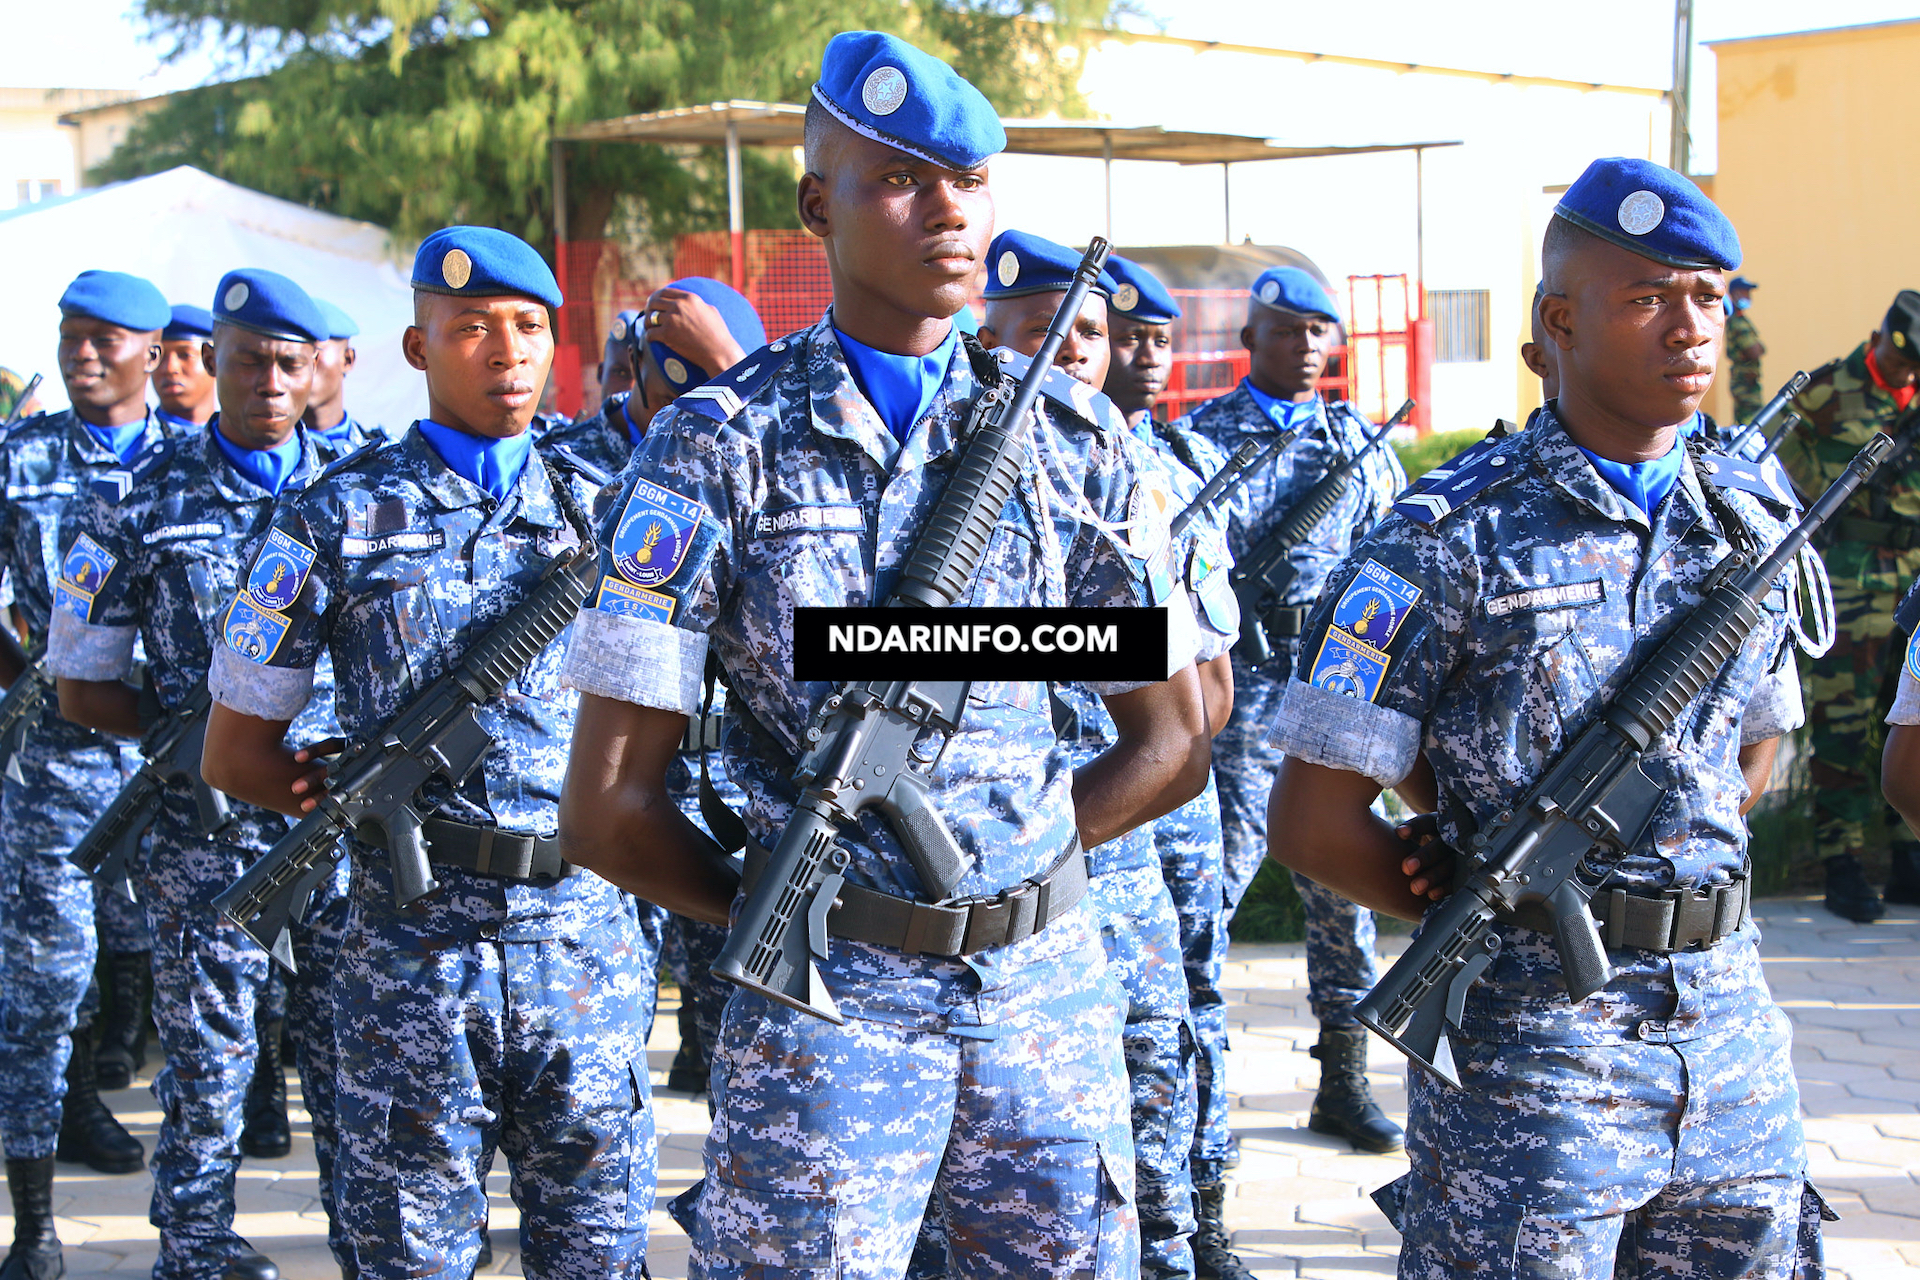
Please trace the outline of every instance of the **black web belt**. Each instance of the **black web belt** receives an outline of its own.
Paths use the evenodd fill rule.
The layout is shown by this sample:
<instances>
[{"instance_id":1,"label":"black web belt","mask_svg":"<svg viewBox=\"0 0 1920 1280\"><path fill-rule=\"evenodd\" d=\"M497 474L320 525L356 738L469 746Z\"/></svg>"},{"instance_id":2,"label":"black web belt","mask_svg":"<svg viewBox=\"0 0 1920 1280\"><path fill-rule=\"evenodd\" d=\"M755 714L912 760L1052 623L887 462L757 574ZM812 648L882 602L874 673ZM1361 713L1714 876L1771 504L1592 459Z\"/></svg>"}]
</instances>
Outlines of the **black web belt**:
<instances>
[{"instance_id":1,"label":"black web belt","mask_svg":"<svg viewBox=\"0 0 1920 1280\"><path fill-rule=\"evenodd\" d=\"M1621 889L1601 890L1588 905L1606 947L1640 949L1664 954L1713 948L1735 933L1749 917L1751 879L1744 873L1726 884L1671 889L1658 893L1640 894ZM1528 911L1502 915L1503 919L1545 932L1552 932L1551 922L1541 913Z\"/></svg>"},{"instance_id":2,"label":"black web belt","mask_svg":"<svg viewBox=\"0 0 1920 1280\"><path fill-rule=\"evenodd\" d=\"M953 957L1011 945L1036 935L1080 902L1088 886L1088 860L1075 836L1065 853L1046 871L996 895L929 904L850 883L842 884L827 918L828 932L834 936L919 954ZM749 838L744 851L743 887L751 892L770 856L768 850Z\"/></svg>"},{"instance_id":3,"label":"black web belt","mask_svg":"<svg viewBox=\"0 0 1920 1280\"><path fill-rule=\"evenodd\" d=\"M495 878L552 884L572 874L576 869L561 858L558 836L531 836L440 818L427 818L422 824L422 834L427 846L429 861Z\"/></svg>"},{"instance_id":4,"label":"black web belt","mask_svg":"<svg viewBox=\"0 0 1920 1280\"><path fill-rule=\"evenodd\" d=\"M720 749L727 724L727 718L723 712L712 712L705 715L690 717L688 725L679 750L685 753L696 753Z\"/></svg>"},{"instance_id":5,"label":"black web belt","mask_svg":"<svg viewBox=\"0 0 1920 1280\"><path fill-rule=\"evenodd\" d=\"M1846 517L1835 522L1835 533L1838 540L1865 543L1877 547L1894 550L1908 550L1920 544L1920 526L1852 517Z\"/></svg>"}]
</instances>

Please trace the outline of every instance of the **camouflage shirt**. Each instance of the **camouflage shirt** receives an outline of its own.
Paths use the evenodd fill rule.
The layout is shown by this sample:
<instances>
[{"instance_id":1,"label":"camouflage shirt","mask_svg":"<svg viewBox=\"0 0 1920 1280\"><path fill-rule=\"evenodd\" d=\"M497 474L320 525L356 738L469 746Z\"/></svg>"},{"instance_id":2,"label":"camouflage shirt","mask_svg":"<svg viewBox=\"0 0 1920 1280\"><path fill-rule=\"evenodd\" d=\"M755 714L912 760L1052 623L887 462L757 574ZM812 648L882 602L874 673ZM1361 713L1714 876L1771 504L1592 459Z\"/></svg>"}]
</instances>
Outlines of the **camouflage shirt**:
<instances>
[{"instance_id":1,"label":"camouflage shirt","mask_svg":"<svg viewBox=\"0 0 1920 1280\"><path fill-rule=\"evenodd\" d=\"M1423 751L1439 781L1441 832L1456 848L1542 775L1651 651L1684 620L1730 547L1690 459L1650 524L1598 474L1548 407L1528 428L1478 455L1482 485L1453 504L1412 496L1355 547L1308 622L1300 666L1273 727L1272 744L1296 759L1368 775L1386 787L1403 780ZM1741 746L1779 736L1804 718L1786 628L1784 579L1767 598L1759 626L1733 661L1641 760L1665 798L1642 841L1621 860L1609 887L1654 893L1679 885L1724 882L1746 866L1747 826L1738 809L1748 791L1737 760ZM1711 951L1673 954L1612 950L1621 977L1578 1007L1566 999L1551 936L1503 924L1504 949L1469 996L1465 1026L1471 1036L1510 1043L1605 1043L1653 1033L1675 1039L1700 1034L1702 1021L1766 999L1750 926ZM1787 527L1787 511L1736 490L1719 492L1764 547L1774 545Z\"/></svg>"},{"instance_id":2,"label":"camouflage shirt","mask_svg":"<svg viewBox=\"0 0 1920 1280\"><path fill-rule=\"evenodd\" d=\"M1744 311L1736 311L1726 321L1724 343L1729 375L1729 390L1735 410L1735 422L1746 423L1764 404L1767 398L1763 390L1761 363L1766 351L1752 320Z\"/></svg>"}]
</instances>

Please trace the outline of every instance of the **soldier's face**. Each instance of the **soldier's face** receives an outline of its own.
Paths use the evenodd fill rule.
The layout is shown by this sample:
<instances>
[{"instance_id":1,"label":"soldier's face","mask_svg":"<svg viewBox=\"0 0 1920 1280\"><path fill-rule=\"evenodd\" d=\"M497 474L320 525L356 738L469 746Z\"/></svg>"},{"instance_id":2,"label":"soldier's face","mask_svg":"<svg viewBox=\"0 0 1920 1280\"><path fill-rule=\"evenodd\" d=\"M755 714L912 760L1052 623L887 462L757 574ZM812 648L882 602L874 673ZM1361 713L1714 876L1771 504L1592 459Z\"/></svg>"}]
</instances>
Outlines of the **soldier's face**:
<instances>
[{"instance_id":1,"label":"soldier's face","mask_svg":"<svg viewBox=\"0 0 1920 1280\"><path fill-rule=\"evenodd\" d=\"M661 368L649 345L643 354L632 356L626 370L633 380L637 392L629 401L627 411L643 435L656 414L673 401L678 393ZM634 373L633 362L640 363L638 375Z\"/></svg>"},{"instance_id":2,"label":"soldier's face","mask_svg":"<svg viewBox=\"0 0 1920 1280\"><path fill-rule=\"evenodd\" d=\"M963 305L993 233L994 212L986 165L972 170L948 169L843 129L820 162L823 173L808 173L801 182L799 201L803 226L823 239L834 277L836 310L883 318L896 315L906 322L953 317Z\"/></svg>"},{"instance_id":3,"label":"soldier's face","mask_svg":"<svg viewBox=\"0 0 1920 1280\"><path fill-rule=\"evenodd\" d=\"M1660 264L1594 237L1565 261L1560 292L1542 298L1542 324L1556 345L1562 399L1572 396L1627 422L1655 430L1688 421L1713 382L1724 329L1725 278L1723 271L1681 269Z\"/></svg>"},{"instance_id":4,"label":"soldier's face","mask_svg":"<svg viewBox=\"0 0 1920 1280\"><path fill-rule=\"evenodd\" d=\"M1254 308L1241 339L1251 354L1250 369L1255 383L1271 395L1299 395L1312 391L1321 377L1338 337L1338 325L1325 317L1282 311L1261 305Z\"/></svg>"},{"instance_id":5,"label":"soldier's face","mask_svg":"<svg viewBox=\"0 0 1920 1280\"><path fill-rule=\"evenodd\" d=\"M57 359L70 401L85 419L91 411L103 411L137 400L144 401L148 376L159 364L158 333L133 331L90 317L66 316L60 322Z\"/></svg>"},{"instance_id":6,"label":"soldier's face","mask_svg":"<svg viewBox=\"0 0 1920 1280\"><path fill-rule=\"evenodd\" d=\"M203 411L211 405L214 395L214 379L207 370L203 355L203 341L197 337L192 339L162 340L159 364L152 376L152 387L162 409L173 415L198 421Z\"/></svg>"},{"instance_id":7,"label":"soldier's face","mask_svg":"<svg viewBox=\"0 0 1920 1280\"><path fill-rule=\"evenodd\" d=\"M213 341L208 344L220 407L217 429L232 443L247 449L268 449L282 444L293 434L307 405L314 381L315 345L284 340L223 324L217 325Z\"/></svg>"},{"instance_id":8,"label":"soldier's face","mask_svg":"<svg viewBox=\"0 0 1920 1280\"><path fill-rule=\"evenodd\" d=\"M310 399L314 404L329 404L340 398L345 377L356 361L357 354L345 339L331 339L317 344L315 351L315 363L313 383Z\"/></svg>"},{"instance_id":9,"label":"soldier's face","mask_svg":"<svg viewBox=\"0 0 1920 1280\"><path fill-rule=\"evenodd\" d=\"M1911 345L1895 342L1890 333L1876 331L1871 339L1876 365L1882 377L1892 388L1899 389L1914 386L1920 379L1920 357L1916 356Z\"/></svg>"},{"instance_id":10,"label":"soldier's face","mask_svg":"<svg viewBox=\"0 0 1920 1280\"><path fill-rule=\"evenodd\" d=\"M601 393L604 398L634 390L635 384L629 360L629 349L624 342L617 345L608 344L600 369Z\"/></svg>"},{"instance_id":11,"label":"soldier's face","mask_svg":"<svg viewBox=\"0 0 1920 1280\"><path fill-rule=\"evenodd\" d=\"M1037 356L1066 291L1059 291L992 300L980 331L981 342L990 346L1004 346L1025 356ZM1056 353L1053 364L1075 378L1097 388L1106 382L1111 361L1106 302L1099 294L1089 293L1073 326L1069 329Z\"/></svg>"},{"instance_id":12,"label":"soldier's face","mask_svg":"<svg viewBox=\"0 0 1920 1280\"><path fill-rule=\"evenodd\" d=\"M1111 366L1104 383L1104 391L1124 413L1131 413L1152 408L1166 386L1171 365L1171 326L1119 318L1111 325Z\"/></svg>"},{"instance_id":13,"label":"soldier's face","mask_svg":"<svg viewBox=\"0 0 1920 1280\"><path fill-rule=\"evenodd\" d=\"M554 342L547 308L537 301L517 296L467 298L417 292L416 323L403 334L403 352L410 365L426 373L430 408L435 421L471 434L505 439L525 432L535 413L554 358Z\"/></svg>"}]
</instances>

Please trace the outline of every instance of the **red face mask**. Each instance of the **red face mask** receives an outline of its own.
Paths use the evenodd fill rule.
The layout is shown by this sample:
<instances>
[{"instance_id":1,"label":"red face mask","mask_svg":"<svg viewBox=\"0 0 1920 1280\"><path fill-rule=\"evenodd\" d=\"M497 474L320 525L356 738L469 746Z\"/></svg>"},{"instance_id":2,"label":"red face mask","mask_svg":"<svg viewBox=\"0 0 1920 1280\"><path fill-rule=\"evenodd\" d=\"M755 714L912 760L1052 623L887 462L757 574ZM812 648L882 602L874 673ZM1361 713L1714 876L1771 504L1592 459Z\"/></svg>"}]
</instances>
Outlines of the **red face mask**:
<instances>
[{"instance_id":1,"label":"red face mask","mask_svg":"<svg viewBox=\"0 0 1920 1280\"><path fill-rule=\"evenodd\" d=\"M1866 366L1876 386L1893 397L1898 408L1904 411L1916 395L1916 388L1909 386L1896 388L1889 385L1881 371L1873 348L1869 346L1866 357Z\"/></svg>"}]
</instances>

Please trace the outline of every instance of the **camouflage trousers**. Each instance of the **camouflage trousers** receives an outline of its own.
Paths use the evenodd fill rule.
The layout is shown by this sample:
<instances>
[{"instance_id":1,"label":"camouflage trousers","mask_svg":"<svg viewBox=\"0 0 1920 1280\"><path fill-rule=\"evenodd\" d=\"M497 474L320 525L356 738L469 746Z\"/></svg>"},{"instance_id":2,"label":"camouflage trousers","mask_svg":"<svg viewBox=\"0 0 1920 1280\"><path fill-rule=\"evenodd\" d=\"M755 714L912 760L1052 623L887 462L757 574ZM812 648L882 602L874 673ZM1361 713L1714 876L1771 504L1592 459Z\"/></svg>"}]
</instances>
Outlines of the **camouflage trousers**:
<instances>
[{"instance_id":1,"label":"camouflage trousers","mask_svg":"<svg viewBox=\"0 0 1920 1280\"><path fill-rule=\"evenodd\" d=\"M151 945L145 912L139 904L104 886L95 884L95 927L99 951L128 953L147 951ZM136 877L141 873L138 861L131 872ZM144 862L145 847L138 858Z\"/></svg>"},{"instance_id":2,"label":"camouflage trousers","mask_svg":"<svg viewBox=\"0 0 1920 1280\"><path fill-rule=\"evenodd\" d=\"M1256 672L1234 657L1235 707L1228 725L1213 741L1213 765L1220 803L1224 852L1226 917L1229 921L1268 851L1267 802L1284 753L1268 745L1265 738L1282 701L1285 683L1267 671ZM1296 874L1291 878L1304 907L1310 1009L1324 1026L1354 1026L1354 1008L1378 979L1372 912Z\"/></svg>"},{"instance_id":3,"label":"camouflage trousers","mask_svg":"<svg viewBox=\"0 0 1920 1280\"><path fill-rule=\"evenodd\" d=\"M91 1018L96 997L92 982L96 955L95 900L93 881L67 861L67 854L118 792L137 756L110 747L54 745L32 734L13 758L22 778L0 786L0 1134L8 1159L51 1157L56 1146L73 1028Z\"/></svg>"},{"instance_id":4,"label":"camouflage trousers","mask_svg":"<svg viewBox=\"0 0 1920 1280\"><path fill-rule=\"evenodd\" d=\"M390 910L368 911L368 895L387 892L377 879L358 874L334 986L340 1150L335 1181L338 1210L364 1280L471 1276L487 1214L486 1168L496 1148L508 1158L511 1196L521 1211L520 1241L525 1275L550 1280L602 1280L640 1275L656 1183L655 1139L642 1029L654 978L643 962L634 911L624 910L569 937L536 942L444 941L420 936Z\"/></svg>"},{"instance_id":5,"label":"camouflage trousers","mask_svg":"<svg viewBox=\"0 0 1920 1280\"><path fill-rule=\"evenodd\" d=\"M1818 1274L1818 1231L1804 1232L1805 1152L1787 1019L1771 1006L1763 1015L1706 1038L1682 1042L1559 1046L1508 1045L1456 1038L1455 1057L1464 1087L1454 1090L1423 1069L1410 1071L1409 1174L1377 1195L1403 1235L1399 1266L1401 1280L1440 1280L1470 1273L1476 1277L1578 1280L1605 1275L1673 1277L1677 1280L1789 1279Z\"/></svg>"},{"instance_id":6,"label":"camouflage trousers","mask_svg":"<svg viewBox=\"0 0 1920 1280\"><path fill-rule=\"evenodd\" d=\"M1854 583L1835 582L1832 587L1835 609L1836 641L1821 660L1804 660L1804 687L1813 757L1811 768L1815 814L1814 853L1820 859L1848 853L1859 855L1867 844L1866 827L1876 814L1883 814L1897 844L1913 838L1879 793L1879 773L1885 725L1902 662L1902 651L1893 642L1892 613L1900 598L1896 592L1864 589Z\"/></svg>"},{"instance_id":7,"label":"camouflage trousers","mask_svg":"<svg viewBox=\"0 0 1920 1280\"><path fill-rule=\"evenodd\" d=\"M704 1153L705 1178L675 1201L673 1212L692 1237L689 1274L693 1278L893 1280L907 1268L924 1215L938 1215L958 1274L1135 1280L1140 1263L1118 993L1091 934L1081 947L1060 959L1012 974L1017 1010L991 1026L956 1025L939 1014L981 1000L976 972L962 963L917 965L920 1017L897 1005L871 1009L853 995L839 1000L846 1024L839 1027L741 990L732 995L714 1051L715 1115ZM1086 928L1073 914L1051 928ZM908 1019L879 1022L865 1013Z\"/></svg>"},{"instance_id":8,"label":"camouflage trousers","mask_svg":"<svg viewBox=\"0 0 1920 1280\"><path fill-rule=\"evenodd\" d=\"M234 1192L245 1103L257 1060L257 1007L268 992L271 963L265 951L206 904L260 854L260 848L208 841L197 834L191 803L176 806L173 797L155 822L139 889L153 938L153 1011L166 1061L152 1084L162 1117L150 1164L154 1186L149 1218L161 1235L154 1280L217 1280L244 1243L234 1231ZM334 960L327 933L302 924L292 932L298 972L288 985L288 1005L303 1015L295 1029L305 1098L311 1116L323 1204L331 1208L335 1139L331 1101L333 1067L330 988ZM337 879L313 906L311 917L338 927L342 899ZM330 1213L329 1238L340 1258L340 1232Z\"/></svg>"},{"instance_id":9,"label":"camouflage trousers","mask_svg":"<svg viewBox=\"0 0 1920 1280\"><path fill-rule=\"evenodd\" d=\"M1224 878L1219 799L1211 774L1202 795L1152 824L1152 837L1176 916L1191 1023L1195 1039L1194 1070L1196 1121L1190 1155L1194 1161L1217 1162L1226 1159L1230 1137L1224 1063L1227 1041L1226 1000L1219 988L1228 942L1223 909Z\"/></svg>"}]
</instances>

